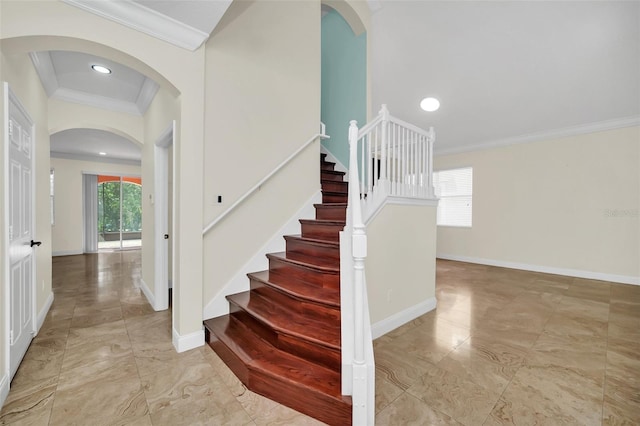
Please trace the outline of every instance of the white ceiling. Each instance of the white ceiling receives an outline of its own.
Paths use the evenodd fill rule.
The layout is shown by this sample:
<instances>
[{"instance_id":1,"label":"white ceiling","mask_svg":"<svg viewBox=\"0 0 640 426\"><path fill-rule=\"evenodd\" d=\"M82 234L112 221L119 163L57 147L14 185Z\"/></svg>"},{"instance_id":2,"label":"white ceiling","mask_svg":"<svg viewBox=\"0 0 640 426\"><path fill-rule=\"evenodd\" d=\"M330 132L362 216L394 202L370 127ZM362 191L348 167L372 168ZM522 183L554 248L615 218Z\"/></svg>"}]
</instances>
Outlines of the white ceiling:
<instances>
[{"instance_id":1,"label":"white ceiling","mask_svg":"<svg viewBox=\"0 0 640 426\"><path fill-rule=\"evenodd\" d=\"M444 153L524 141L627 124L640 124L640 2L575 2L513 1L479 2L381 1L379 10L373 14L370 34L373 104L376 109L386 102L392 115L426 128L432 124L436 130L436 152ZM442 102L438 112L427 113L419 109L419 101L425 96L435 96Z\"/></svg>"},{"instance_id":2,"label":"white ceiling","mask_svg":"<svg viewBox=\"0 0 640 426\"><path fill-rule=\"evenodd\" d=\"M372 85L372 103L376 109L386 102L392 115L426 128L434 125L437 133L436 152L445 153L526 141L640 123L640 2L609 1L595 2L499 1L493 2L380 0L372 4L372 25L368 35ZM39 52L34 59L43 81L54 80L60 95L85 94L75 101L116 109L125 105L142 115L146 109L141 100L151 102L150 89L155 83L132 70L102 59L69 52ZM116 1L62 0L70 4L145 32L149 27L169 29L156 37L186 48L204 42L229 6L231 0ZM427 113L419 109L420 99L433 95L442 102L438 112ZM115 70L110 76L97 75L87 67L91 61L101 61Z\"/></svg>"},{"instance_id":3,"label":"white ceiling","mask_svg":"<svg viewBox=\"0 0 640 426\"><path fill-rule=\"evenodd\" d=\"M70 129L53 134L50 138L52 157L76 159L81 160L118 162L119 163L139 165L141 158L141 151L140 146L123 137L107 131L92 129L80 129ZM106 153L106 156L100 156L100 152Z\"/></svg>"},{"instance_id":4,"label":"white ceiling","mask_svg":"<svg viewBox=\"0 0 640 426\"><path fill-rule=\"evenodd\" d=\"M157 83L136 71L121 64L102 58L78 52L60 51L32 52L31 57L48 95L54 98L136 115L144 115L158 89ZM67 3L150 35L183 48L195 50L207 39L229 6L232 0L173 0L169 1L129 0L107 1L81 0L63 0ZM51 136L51 155L57 157L139 164L141 155L139 145L122 137L106 131L88 129L72 129ZM113 71L108 75L99 74L91 69L92 64L104 65ZM107 156L100 156L97 152L106 152Z\"/></svg>"}]
</instances>

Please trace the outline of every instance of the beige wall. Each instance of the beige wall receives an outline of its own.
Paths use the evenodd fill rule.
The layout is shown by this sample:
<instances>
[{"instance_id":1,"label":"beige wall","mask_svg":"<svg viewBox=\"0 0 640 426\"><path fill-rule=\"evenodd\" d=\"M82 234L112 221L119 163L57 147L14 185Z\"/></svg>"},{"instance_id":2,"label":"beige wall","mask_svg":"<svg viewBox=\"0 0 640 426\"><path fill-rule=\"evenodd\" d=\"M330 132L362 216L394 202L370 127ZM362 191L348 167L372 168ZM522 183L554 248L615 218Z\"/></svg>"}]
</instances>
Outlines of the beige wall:
<instances>
[{"instance_id":1,"label":"beige wall","mask_svg":"<svg viewBox=\"0 0 640 426\"><path fill-rule=\"evenodd\" d=\"M155 261L154 257L155 249L155 219L153 199L155 191L154 175L155 171L154 162L154 156L155 144L166 130L172 125L173 121L179 126L180 110L180 105L177 99L170 94L167 90L161 89L156 95L144 117L144 138L145 142L142 148L143 159L142 166L143 190L143 228L142 237L143 241L142 252L142 277L149 290L155 295ZM178 134L174 137L179 138Z\"/></svg>"},{"instance_id":2,"label":"beige wall","mask_svg":"<svg viewBox=\"0 0 640 426\"><path fill-rule=\"evenodd\" d=\"M393 325L398 326L407 320L414 319L409 314L421 311L420 306L435 306L436 206L397 205L387 204L367 227L368 247L368 254L365 265L371 324L388 322L392 316L401 321Z\"/></svg>"},{"instance_id":3,"label":"beige wall","mask_svg":"<svg viewBox=\"0 0 640 426\"><path fill-rule=\"evenodd\" d=\"M10 55L0 52L0 81L6 81L30 115L35 125L35 170L36 204L33 209L35 220L34 239L42 241L42 245L35 251L36 274L35 278L36 286L36 314L40 314L51 294L51 232L48 202L42 200L48 200L49 186L49 136L47 126L47 111L46 94L39 83L39 79L30 61L29 57L25 54ZM0 317L0 382L8 367L5 329L9 326L5 321L4 305ZM7 256L5 242L4 226L0 226L0 276L5 283L6 273L4 260ZM1 172L4 180L5 141L3 135L0 156ZM4 225L4 185L0 185L0 214ZM3 303L8 297L4 284L0 286L0 299ZM5 121L1 118L2 134L5 135ZM4 100L0 112L4 118ZM2 93L4 99L4 87Z\"/></svg>"},{"instance_id":4,"label":"beige wall","mask_svg":"<svg viewBox=\"0 0 640 426\"><path fill-rule=\"evenodd\" d=\"M99 108L48 98L49 124L49 133L52 135L58 132L74 128L83 128L105 130L126 138L139 144L142 144L144 140L144 134L143 117L120 112L111 111Z\"/></svg>"},{"instance_id":5,"label":"beige wall","mask_svg":"<svg viewBox=\"0 0 640 426\"><path fill-rule=\"evenodd\" d=\"M219 215L319 130L320 120L320 2L248 2L233 2L206 46L207 69L206 94L204 200L205 224ZM205 237L204 266L205 285L203 302L205 306L271 236L319 189L319 145L315 142L292 163ZM223 204L214 203L218 194L223 197Z\"/></svg>"},{"instance_id":6,"label":"beige wall","mask_svg":"<svg viewBox=\"0 0 640 426\"><path fill-rule=\"evenodd\" d=\"M435 170L473 166L473 228L438 227L438 256L460 258L473 261L512 264L516 267L529 267L562 273L631 282L640 282L639 224L640 182L639 170L640 128L631 127L576 136L453 155L435 157Z\"/></svg>"},{"instance_id":7,"label":"beige wall","mask_svg":"<svg viewBox=\"0 0 640 426\"><path fill-rule=\"evenodd\" d=\"M61 158L51 158L51 166L54 170L55 218L55 224L51 227L52 237L52 255L78 254L83 252L83 240L84 236L83 223L83 210L82 173L86 172L118 176L122 175L133 176L141 176L141 167L137 166L65 159ZM143 179L143 188L146 183Z\"/></svg>"}]
</instances>

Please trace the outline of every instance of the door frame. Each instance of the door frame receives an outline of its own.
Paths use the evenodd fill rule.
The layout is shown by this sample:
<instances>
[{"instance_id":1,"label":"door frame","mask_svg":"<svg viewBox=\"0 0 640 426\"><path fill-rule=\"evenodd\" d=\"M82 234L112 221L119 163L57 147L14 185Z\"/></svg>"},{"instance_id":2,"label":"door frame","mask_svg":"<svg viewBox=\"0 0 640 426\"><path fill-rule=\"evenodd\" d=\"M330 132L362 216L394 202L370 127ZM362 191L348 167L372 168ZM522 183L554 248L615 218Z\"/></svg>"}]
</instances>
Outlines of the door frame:
<instances>
[{"instance_id":1,"label":"door frame","mask_svg":"<svg viewBox=\"0 0 640 426\"><path fill-rule=\"evenodd\" d=\"M154 144L154 194L153 198L154 212L154 310L159 311L168 309L169 305L168 293L169 289L169 279L174 282L172 278L168 276L168 248L169 243L173 245L173 223L168 223L169 193L168 189L169 165L169 148L174 145L174 139L176 122L174 119L162 133ZM162 238L165 233L169 234L169 240ZM175 171L175 155L173 159Z\"/></svg>"},{"instance_id":2,"label":"door frame","mask_svg":"<svg viewBox=\"0 0 640 426\"><path fill-rule=\"evenodd\" d=\"M36 211L36 178L35 147L36 135L35 123L17 96L7 82L3 82L4 126L4 160L3 164L4 170L3 176L4 182L3 188L4 192L4 219L2 224L4 232L3 244L4 260L3 288L5 299L3 304L4 316L5 363L0 380L6 378L11 381L11 343L10 338L11 318L10 275L10 257L8 251L10 247L9 234L9 201L10 197L9 188L9 136L9 111L12 104L28 120L31 128L31 169L32 173L31 186L31 234L33 239L36 231L36 220L34 212ZM32 337L37 334L36 307L36 284L37 280L36 273L37 256L34 250L31 268L31 333Z\"/></svg>"}]
</instances>

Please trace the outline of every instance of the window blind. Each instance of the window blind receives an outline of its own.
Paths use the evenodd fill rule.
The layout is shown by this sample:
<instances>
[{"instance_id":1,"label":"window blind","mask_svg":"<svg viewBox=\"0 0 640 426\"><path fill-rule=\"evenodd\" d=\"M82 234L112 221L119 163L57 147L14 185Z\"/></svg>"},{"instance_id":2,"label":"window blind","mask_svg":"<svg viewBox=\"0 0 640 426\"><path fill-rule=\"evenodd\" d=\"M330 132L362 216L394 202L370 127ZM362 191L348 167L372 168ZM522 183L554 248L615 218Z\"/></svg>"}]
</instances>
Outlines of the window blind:
<instances>
[{"instance_id":1,"label":"window blind","mask_svg":"<svg viewBox=\"0 0 640 426\"><path fill-rule=\"evenodd\" d=\"M472 167L444 170L434 172L434 184L436 196L440 198L437 211L437 225L443 226L472 227L472 202L473 172Z\"/></svg>"}]
</instances>

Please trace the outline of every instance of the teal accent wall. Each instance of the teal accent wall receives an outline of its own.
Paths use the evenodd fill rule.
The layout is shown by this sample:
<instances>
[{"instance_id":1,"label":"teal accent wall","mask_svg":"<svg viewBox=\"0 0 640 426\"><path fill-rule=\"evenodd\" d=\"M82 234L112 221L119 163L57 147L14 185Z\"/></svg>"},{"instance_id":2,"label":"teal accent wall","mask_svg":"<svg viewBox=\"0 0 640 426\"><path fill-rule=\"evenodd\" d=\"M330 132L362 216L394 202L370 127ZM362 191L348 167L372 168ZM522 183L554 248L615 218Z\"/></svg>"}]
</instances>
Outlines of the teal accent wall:
<instances>
[{"instance_id":1,"label":"teal accent wall","mask_svg":"<svg viewBox=\"0 0 640 426\"><path fill-rule=\"evenodd\" d=\"M359 128L366 123L366 33L355 36L349 25L340 14L333 10L322 18L321 31L321 50L322 54L321 81L321 120L326 126L326 132L331 138L322 142L326 149L344 165L348 168L349 160L348 135L349 121L354 119L358 121Z\"/></svg>"}]
</instances>

